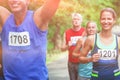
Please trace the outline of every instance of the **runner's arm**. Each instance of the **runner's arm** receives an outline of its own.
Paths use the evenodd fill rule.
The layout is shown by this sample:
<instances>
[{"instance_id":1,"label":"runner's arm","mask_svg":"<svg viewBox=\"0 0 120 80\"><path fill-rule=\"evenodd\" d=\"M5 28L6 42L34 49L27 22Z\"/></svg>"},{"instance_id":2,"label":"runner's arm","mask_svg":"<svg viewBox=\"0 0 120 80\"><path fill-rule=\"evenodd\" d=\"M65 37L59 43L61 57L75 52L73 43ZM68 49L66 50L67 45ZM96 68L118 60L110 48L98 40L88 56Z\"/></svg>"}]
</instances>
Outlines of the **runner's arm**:
<instances>
[{"instance_id":1,"label":"runner's arm","mask_svg":"<svg viewBox=\"0 0 120 80\"><path fill-rule=\"evenodd\" d=\"M81 54L79 58L80 62L83 63L93 62L97 62L99 60L100 56L98 53L93 54L91 57L87 57L88 54L90 50L92 50L94 46L95 40L94 42L95 38L94 40L95 36L93 34L92 36L88 36L88 37L85 42L83 48L82 46L82 51L80 52Z\"/></svg>"},{"instance_id":2,"label":"runner's arm","mask_svg":"<svg viewBox=\"0 0 120 80\"><path fill-rule=\"evenodd\" d=\"M79 39L76 44L75 50L74 48L72 55L74 56L72 57L79 57L81 55L79 54L82 47L83 41L80 39Z\"/></svg>"},{"instance_id":3,"label":"runner's arm","mask_svg":"<svg viewBox=\"0 0 120 80\"><path fill-rule=\"evenodd\" d=\"M80 50L81 55L80 55L79 59L81 63L85 63L92 62L92 58L91 57L89 58L88 59L87 55L92 48L92 43L90 38L88 37L85 41L81 51Z\"/></svg>"},{"instance_id":4,"label":"runner's arm","mask_svg":"<svg viewBox=\"0 0 120 80\"><path fill-rule=\"evenodd\" d=\"M10 12L5 8L1 6L0 7L0 29L1 31L2 27L6 21L10 14Z\"/></svg>"},{"instance_id":5,"label":"runner's arm","mask_svg":"<svg viewBox=\"0 0 120 80\"><path fill-rule=\"evenodd\" d=\"M34 16L34 20L39 29L43 30L43 31L48 29L48 23L55 13L59 5L60 1L61 0L46 0L42 7L39 8L35 11Z\"/></svg>"}]
</instances>

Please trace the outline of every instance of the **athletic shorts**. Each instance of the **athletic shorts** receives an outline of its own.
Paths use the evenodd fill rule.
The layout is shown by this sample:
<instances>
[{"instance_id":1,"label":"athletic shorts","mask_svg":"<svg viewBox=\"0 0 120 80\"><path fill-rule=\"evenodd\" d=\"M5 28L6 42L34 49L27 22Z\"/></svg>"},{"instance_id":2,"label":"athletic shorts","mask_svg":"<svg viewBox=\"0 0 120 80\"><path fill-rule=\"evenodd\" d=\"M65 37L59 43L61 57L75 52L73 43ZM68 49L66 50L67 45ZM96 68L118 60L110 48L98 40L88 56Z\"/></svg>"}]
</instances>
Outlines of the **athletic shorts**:
<instances>
[{"instance_id":1,"label":"athletic shorts","mask_svg":"<svg viewBox=\"0 0 120 80\"><path fill-rule=\"evenodd\" d=\"M120 80L120 70L118 68L117 70L111 71L109 71L109 73L104 71L100 72L96 71L92 71L91 80Z\"/></svg>"}]
</instances>

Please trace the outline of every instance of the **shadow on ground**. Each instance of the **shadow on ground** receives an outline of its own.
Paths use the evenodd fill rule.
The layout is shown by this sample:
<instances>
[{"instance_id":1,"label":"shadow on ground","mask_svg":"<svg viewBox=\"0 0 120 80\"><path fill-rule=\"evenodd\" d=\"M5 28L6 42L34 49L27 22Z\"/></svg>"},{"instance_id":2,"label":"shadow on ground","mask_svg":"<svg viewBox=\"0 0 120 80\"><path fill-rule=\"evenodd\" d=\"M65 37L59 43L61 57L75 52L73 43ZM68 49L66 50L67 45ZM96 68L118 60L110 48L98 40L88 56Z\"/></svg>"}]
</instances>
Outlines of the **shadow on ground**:
<instances>
[{"instance_id":1,"label":"shadow on ground","mask_svg":"<svg viewBox=\"0 0 120 80\"><path fill-rule=\"evenodd\" d=\"M69 80L68 72L67 67L67 53L66 55L55 61L47 65L48 66L49 76L49 80Z\"/></svg>"}]
</instances>

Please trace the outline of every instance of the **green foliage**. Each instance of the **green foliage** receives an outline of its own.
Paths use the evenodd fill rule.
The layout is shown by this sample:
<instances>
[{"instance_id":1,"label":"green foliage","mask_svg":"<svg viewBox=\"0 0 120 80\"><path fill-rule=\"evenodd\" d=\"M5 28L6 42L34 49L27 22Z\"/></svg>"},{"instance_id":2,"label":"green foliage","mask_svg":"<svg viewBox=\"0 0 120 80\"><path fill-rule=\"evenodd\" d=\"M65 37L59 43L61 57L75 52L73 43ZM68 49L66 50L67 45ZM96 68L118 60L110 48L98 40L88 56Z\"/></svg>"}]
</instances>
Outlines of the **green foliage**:
<instances>
[{"instance_id":1,"label":"green foliage","mask_svg":"<svg viewBox=\"0 0 120 80\"><path fill-rule=\"evenodd\" d=\"M48 52L50 52L50 50L54 48L53 43L49 41L48 46Z\"/></svg>"}]
</instances>

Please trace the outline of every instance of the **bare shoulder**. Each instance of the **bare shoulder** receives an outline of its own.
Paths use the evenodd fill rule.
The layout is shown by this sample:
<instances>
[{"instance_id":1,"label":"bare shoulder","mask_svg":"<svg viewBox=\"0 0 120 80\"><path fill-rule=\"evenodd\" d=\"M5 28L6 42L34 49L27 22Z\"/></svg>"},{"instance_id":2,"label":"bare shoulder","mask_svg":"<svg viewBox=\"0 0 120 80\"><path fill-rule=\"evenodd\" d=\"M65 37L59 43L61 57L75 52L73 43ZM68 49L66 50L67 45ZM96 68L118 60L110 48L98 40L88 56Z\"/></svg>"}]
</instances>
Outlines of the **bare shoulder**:
<instances>
[{"instance_id":1,"label":"bare shoulder","mask_svg":"<svg viewBox=\"0 0 120 80\"><path fill-rule=\"evenodd\" d=\"M0 6L0 23L2 27L3 25L4 24L11 13L10 12L7 8Z\"/></svg>"},{"instance_id":2,"label":"bare shoulder","mask_svg":"<svg viewBox=\"0 0 120 80\"><path fill-rule=\"evenodd\" d=\"M90 37L89 35L85 41L85 43L92 47L94 46L95 39L95 35L90 35Z\"/></svg>"},{"instance_id":3,"label":"bare shoulder","mask_svg":"<svg viewBox=\"0 0 120 80\"><path fill-rule=\"evenodd\" d=\"M41 25L42 27L41 23L42 23L41 15L42 17L41 12L42 7L41 7L34 12L34 17L33 18L35 22L35 23L38 27L39 29Z\"/></svg>"},{"instance_id":4,"label":"bare shoulder","mask_svg":"<svg viewBox=\"0 0 120 80\"><path fill-rule=\"evenodd\" d=\"M95 35L91 35L89 36L88 36L87 40L92 41L94 41L95 37Z\"/></svg>"}]
</instances>

